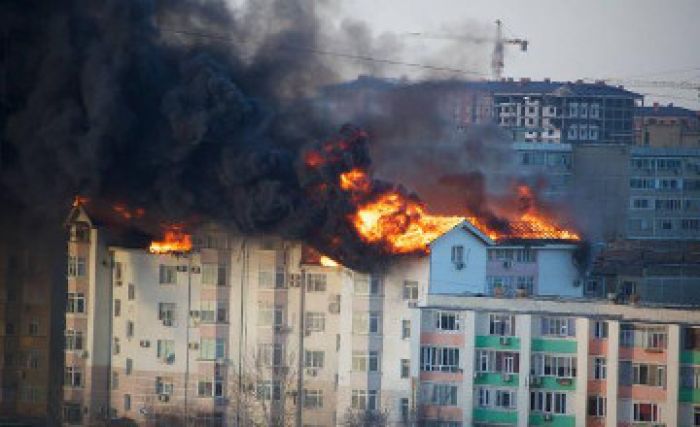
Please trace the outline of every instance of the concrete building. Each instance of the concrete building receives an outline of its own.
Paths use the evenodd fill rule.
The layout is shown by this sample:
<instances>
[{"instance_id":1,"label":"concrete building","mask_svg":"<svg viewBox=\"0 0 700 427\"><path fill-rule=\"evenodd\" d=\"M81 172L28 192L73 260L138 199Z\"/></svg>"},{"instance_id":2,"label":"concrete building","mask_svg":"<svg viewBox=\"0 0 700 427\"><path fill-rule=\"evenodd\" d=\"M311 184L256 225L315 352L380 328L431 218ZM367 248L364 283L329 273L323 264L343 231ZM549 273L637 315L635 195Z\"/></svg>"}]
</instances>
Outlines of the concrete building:
<instances>
[{"instance_id":1,"label":"concrete building","mask_svg":"<svg viewBox=\"0 0 700 427\"><path fill-rule=\"evenodd\" d=\"M212 227L201 228L193 235L194 251L184 254L151 254L142 248L109 245L109 231L95 222L80 205L70 215L69 269L63 419L65 424L93 425L111 419L130 419L148 425L171 425L188 418L202 425L294 425L298 401L303 409L302 421L305 426L341 425L348 416L361 418L369 414L385 418L390 425L405 425L413 415L413 391L410 370L411 309L426 291L428 267L426 258L405 259L382 274L371 276L339 267L324 267L317 256L296 243L273 238L239 238Z\"/></svg>"},{"instance_id":2,"label":"concrete building","mask_svg":"<svg viewBox=\"0 0 700 427\"><path fill-rule=\"evenodd\" d=\"M695 148L700 147L700 117L699 112L669 104L664 107L655 102L653 106L641 107L636 107L634 122L637 145L655 147L676 147Z\"/></svg>"},{"instance_id":3,"label":"concrete building","mask_svg":"<svg viewBox=\"0 0 700 427\"><path fill-rule=\"evenodd\" d=\"M413 344L412 359L421 361L413 366L413 374L420 379L418 414L426 426L527 426L540 425L563 426L700 426L700 348L697 343L700 332L700 314L697 310L647 306L618 305L598 300L547 298L495 298L461 294L432 294L432 286L424 304L415 313L414 321L420 341Z\"/></svg>"},{"instance_id":4,"label":"concrete building","mask_svg":"<svg viewBox=\"0 0 700 427\"><path fill-rule=\"evenodd\" d=\"M513 296L517 294L524 295L583 296L581 270L576 264L576 255L577 245L564 241L555 241L519 240L495 242L466 221L432 242L430 246L430 292L436 294L460 294L465 293Z\"/></svg>"},{"instance_id":5,"label":"concrete building","mask_svg":"<svg viewBox=\"0 0 700 427\"><path fill-rule=\"evenodd\" d=\"M538 196L549 201L563 201L568 200L572 188L573 168L572 145L565 143L527 143L517 142L512 145L515 152L517 173L532 187L540 189Z\"/></svg>"}]
</instances>

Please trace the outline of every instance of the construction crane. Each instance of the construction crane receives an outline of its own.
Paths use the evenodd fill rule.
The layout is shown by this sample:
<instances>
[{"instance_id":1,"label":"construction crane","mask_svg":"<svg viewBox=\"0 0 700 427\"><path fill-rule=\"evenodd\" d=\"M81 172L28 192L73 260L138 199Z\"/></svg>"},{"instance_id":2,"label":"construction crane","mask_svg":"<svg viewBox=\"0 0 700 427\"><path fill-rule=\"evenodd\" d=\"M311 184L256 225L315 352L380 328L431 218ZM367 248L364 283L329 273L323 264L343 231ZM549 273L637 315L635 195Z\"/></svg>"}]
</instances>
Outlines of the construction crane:
<instances>
[{"instance_id":1,"label":"construction crane","mask_svg":"<svg viewBox=\"0 0 700 427\"><path fill-rule=\"evenodd\" d=\"M529 42L523 38L504 38L502 31L502 22L500 19L495 21L496 27L496 34L495 38L468 36L459 36L440 34L433 34L418 32L411 32L406 34L410 36L416 36L429 39L454 40L480 44L485 43L494 43L491 63L492 75L495 80L500 80L502 76L504 65L504 45L515 45L519 46L522 52L527 52Z\"/></svg>"}]
</instances>

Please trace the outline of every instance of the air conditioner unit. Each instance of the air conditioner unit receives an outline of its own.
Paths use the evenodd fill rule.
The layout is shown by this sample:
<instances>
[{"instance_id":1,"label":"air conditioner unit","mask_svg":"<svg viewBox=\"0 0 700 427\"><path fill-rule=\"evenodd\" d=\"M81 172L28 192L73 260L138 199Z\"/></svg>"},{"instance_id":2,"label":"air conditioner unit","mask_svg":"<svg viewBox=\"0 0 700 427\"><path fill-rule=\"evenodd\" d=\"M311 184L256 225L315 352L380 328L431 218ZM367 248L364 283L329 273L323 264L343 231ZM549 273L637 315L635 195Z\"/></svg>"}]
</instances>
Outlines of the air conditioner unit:
<instances>
[{"instance_id":1,"label":"air conditioner unit","mask_svg":"<svg viewBox=\"0 0 700 427\"><path fill-rule=\"evenodd\" d=\"M158 396L158 400L161 402L168 402L170 397L168 394L159 394Z\"/></svg>"},{"instance_id":2,"label":"air conditioner unit","mask_svg":"<svg viewBox=\"0 0 700 427\"><path fill-rule=\"evenodd\" d=\"M530 375L529 380L529 385L532 386L538 386L540 383L540 378L534 375Z\"/></svg>"},{"instance_id":3,"label":"air conditioner unit","mask_svg":"<svg viewBox=\"0 0 700 427\"><path fill-rule=\"evenodd\" d=\"M512 375L509 373L503 373L502 376L502 380L505 382L510 382L512 379Z\"/></svg>"},{"instance_id":4,"label":"air conditioner unit","mask_svg":"<svg viewBox=\"0 0 700 427\"><path fill-rule=\"evenodd\" d=\"M299 274L290 274L287 276L288 286L289 287L300 287L301 283L301 275Z\"/></svg>"},{"instance_id":5,"label":"air conditioner unit","mask_svg":"<svg viewBox=\"0 0 700 427\"><path fill-rule=\"evenodd\" d=\"M464 262L458 261L454 261L456 262L453 262L455 269L460 270L464 268L465 266Z\"/></svg>"},{"instance_id":6,"label":"air conditioner unit","mask_svg":"<svg viewBox=\"0 0 700 427\"><path fill-rule=\"evenodd\" d=\"M329 312L333 314L338 314L340 311L340 304L338 303L330 303L328 309Z\"/></svg>"},{"instance_id":7,"label":"air conditioner unit","mask_svg":"<svg viewBox=\"0 0 700 427\"><path fill-rule=\"evenodd\" d=\"M544 421L548 422L553 420L553 417L551 413L545 413L543 418L544 420Z\"/></svg>"},{"instance_id":8,"label":"air conditioner unit","mask_svg":"<svg viewBox=\"0 0 700 427\"><path fill-rule=\"evenodd\" d=\"M150 341L148 340L141 340L140 342L140 346L144 348L146 348L150 347Z\"/></svg>"},{"instance_id":9,"label":"air conditioner unit","mask_svg":"<svg viewBox=\"0 0 700 427\"><path fill-rule=\"evenodd\" d=\"M418 301L409 301L408 303L408 307L411 308L416 308L418 303L416 302Z\"/></svg>"},{"instance_id":10,"label":"air conditioner unit","mask_svg":"<svg viewBox=\"0 0 700 427\"><path fill-rule=\"evenodd\" d=\"M80 354L80 357L84 359L87 359L89 356L89 354L87 350L83 350Z\"/></svg>"},{"instance_id":11,"label":"air conditioner unit","mask_svg":"<svg viewBox=\"0 0 700 427\"><path fill-rule=\"evenodd\" d=\"M510 337L506 336L501 336L499 341L501 345L509 345L510 343Z\"/></svg>"},{"instance_id":12,"label":"air conditioner unit","mask_svg":"<svg viewBox=\"0 0 700 427\"><path fill-rule=\"evenodd\" d=\"M503 268L506 269L510 269L512 266L512 261L510 260L504 260L502 264Z\"/></svg>"},{"instance_id":13,"label":"air conditioner unit","mask_svg":"<svg viewBox=\"0 0 700 427\"><path fill-rule=\"evenodd\" d=\"M291 328L285 325L275 325L274 329L276 333L277 332L284 333L290 332Z\"/></svg>"},{"instance_id":14,"label":"air conditioner unit","mask_svg":"<svg viewBox=\"0 0 700 427\"><path fill-rule=\"evenodd\" d=\"M315 368L308 368L305 370L305 374L312 377L316 377L318 374L318 370Z\"/></svg>"},{"instance_id":15,"label":"air conditioner unit","mask_svg":"<svg viewBox=\"0 0 700 427\"><path fill-rule=\"evenodd\" d=\"M173 320L171 319L163 319L162 322L163 326L170 327L174 326L173 325Z\"/></svg>"},{"instance_id":16,"label":"air conditioner unit","mask_svg":"<svg viewBox=\"0 0 700 427\"><path fill-rule=\"evenodd\" d=\"M192 342L188 344L188 348L192 350L198 350L199 348L199 343L193 342Z\"/></svg>"},{"instance_id":17,"label":"air conditioner unit","mask_svg":"<svg viewBox=\"0 0 700 427\"><path fill-rule=\"evenodd\" d=\"M195 274L199 274L201 271L201 267L197 266L193 266L191 269L191 272Z\"/></svg>"},{"instance_id":18,"label":"air conditioner unit","mask_svg":"<svg viewBox=\"0 0 700 427\"><path fill-rule=\"evenodd\" d=\"M163 360L166 364L173 364L175 360L175 354L173 354L171 353L164 357Z\"/></svg>"},{"instance_id":19,"label":"air conditioner unit","mask_svg":"<svg viewBox=\"0 0 700 427\"><path fill-rule=\"evenodd\" d=\"M177 271L180 272L186 272L188 271L188 267L185 265L178 265L176 268Z\"/></svg>"},{"instance_id":20,"label":"air conditioner unit","mask_svg":"<svg viewBox=\"0 0 700 427\"><path fill-rule=\"evenodd\" d=\"M190 316L193 318L199 318L200 316L200 311L198 310L194 310L190 311Z\"/></svg>"}]
</instances>

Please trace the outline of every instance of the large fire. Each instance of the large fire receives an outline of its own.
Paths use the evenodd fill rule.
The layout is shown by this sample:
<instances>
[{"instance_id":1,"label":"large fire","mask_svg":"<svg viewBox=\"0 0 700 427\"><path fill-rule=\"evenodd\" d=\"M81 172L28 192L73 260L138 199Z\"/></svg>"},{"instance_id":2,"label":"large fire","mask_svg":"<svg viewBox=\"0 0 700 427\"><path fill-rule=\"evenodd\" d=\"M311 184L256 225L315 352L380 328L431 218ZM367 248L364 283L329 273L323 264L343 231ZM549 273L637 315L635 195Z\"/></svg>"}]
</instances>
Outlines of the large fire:
<instances>
[{"instance_id":1,"label":"large fire","mask_svg":"<svg viewBox=\"0 0 700 427\"><path fill-rule=\"evenodd\" d=\"M159 241L154 241L150 244L149 251L152 253L161 254L175 252L189 252L192 248L192 240L191 235L184 232L182 226L178 225L173 225L166 229L163 240Z\"/></svg>"},{"instance_id":2,"label":"large fire","mask_svg":"<svg viewBox=\"0 0 700 427\"><path fill-rule=\"evenodd\" d=\"M579 235L556 224L553 218L538 209L534 202L534 196L530 187L522 184L516 187L518 201L522 204L516 211L508 214L507 228L503 230L488 226L486 222L475 216L450 216L430 214L422 203L396 190L387 190L371 196L371 200L358 205L356 211L349 216L349 220L362 239L368 243L384 245L391 253L403 253L426 252L430 242L465 220L468 221L483 233L493 240L515 239L534 239L581 240ZM360 193L369 196L371 191L371 180L366 172L356 168L340 175L339 184L343 190Z\"/></svg>"}]
</instances>

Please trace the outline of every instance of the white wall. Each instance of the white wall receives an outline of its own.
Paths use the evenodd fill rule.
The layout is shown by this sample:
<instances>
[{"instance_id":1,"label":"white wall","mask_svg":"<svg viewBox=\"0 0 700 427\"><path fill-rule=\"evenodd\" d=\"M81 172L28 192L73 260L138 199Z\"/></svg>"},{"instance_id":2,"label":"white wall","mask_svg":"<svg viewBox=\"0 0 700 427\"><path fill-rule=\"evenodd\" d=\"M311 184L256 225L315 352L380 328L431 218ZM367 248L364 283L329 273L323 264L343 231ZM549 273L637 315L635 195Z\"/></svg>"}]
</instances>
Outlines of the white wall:
<instances>
[{"instance_id":1,"label":"white wall","mask_svg":"<svg viewBox=\"0 0 700 427\"><path fill-rule=\"evenodd\" d=\"M583 295L583 285L574 286L574 281L578 279L579 275L578 271L572 260L573 247L563 247L553 248L545 247L539 249L537 254L538 274L538 283L537 287L539 295L552 295L557 296L580 297Z\"/></svg>"},{"instance_id":2,"label":"white wall","mask_svg":"<svg viewBox=\"0 0 700 427\"><path fill-rule=\"evenodd\" d=\"M459 226L448 232L432 243L430 261L430 294L444 294L470 292L474 293L485 292L486 288L486 265L487 257L486 244L472 233ZM462 245L464 249L464 268L457 270L451 260L451 248L456 245Z\"/></svg>"}]
</instances>

